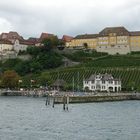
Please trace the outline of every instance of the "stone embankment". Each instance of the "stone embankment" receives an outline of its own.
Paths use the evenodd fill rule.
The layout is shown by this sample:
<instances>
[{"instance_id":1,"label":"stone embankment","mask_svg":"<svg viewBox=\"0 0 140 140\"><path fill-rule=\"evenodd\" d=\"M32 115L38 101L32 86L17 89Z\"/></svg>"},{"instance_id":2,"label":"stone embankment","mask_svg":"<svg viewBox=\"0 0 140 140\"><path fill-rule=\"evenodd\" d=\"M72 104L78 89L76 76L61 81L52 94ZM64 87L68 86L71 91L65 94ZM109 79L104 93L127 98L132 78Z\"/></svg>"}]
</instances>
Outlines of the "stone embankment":
<instances>
[{"instance_id":1,"label":"stone embankment","mask_svg":"<svg viewBox=\"0 0 140 140\"><path fill-rule=\"evenodd\" d=\"M92 95L76 96L69 96L69 103L84 103L97 102L101 102L112 101L116 101L131 100L140 100L140 93L118 93L120 94L116 93L112 93L110 94L102 94ZM63 103L63 96L56 96L55 99L55 103Z\"/></svg>"},{"instance_id":2,"label":"stone embankment","mask_svg":"<svg viewBox=\"0 0 140 140\"><path fill-rule=\"evenodd\" d=\"M60 92L56 94L49 92L41 90L35 91L31 90L25 91L21 91L5 90L0 90L0 95L13 96L25 96L42 97L52 97L49 99L54 99L55 97L55 102L56 104L63 103L65 97L69 96L69 103L82 103L99 102L115 101L132 100L140 100L140 93L95 93L84 93L80 95L80 94L68 92Z\"/></svg>"}]
</instances>

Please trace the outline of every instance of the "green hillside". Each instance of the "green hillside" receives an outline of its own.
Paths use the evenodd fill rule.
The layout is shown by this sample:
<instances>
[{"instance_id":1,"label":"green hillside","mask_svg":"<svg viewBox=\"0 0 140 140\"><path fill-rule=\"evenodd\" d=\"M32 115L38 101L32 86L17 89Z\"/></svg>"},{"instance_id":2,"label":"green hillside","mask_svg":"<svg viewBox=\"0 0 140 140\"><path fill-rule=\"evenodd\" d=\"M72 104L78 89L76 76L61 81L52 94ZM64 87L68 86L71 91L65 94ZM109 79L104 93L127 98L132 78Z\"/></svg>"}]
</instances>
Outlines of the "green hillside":
<instances>
[{"instance_id":1,"label":"green hillside","mask_svg":"<svg viewBox=\"0 0 140 140\"><path fill-rule=\"evenodd\" d=\"M135 67L140 66L140 54L139 56L131 55L122 55L124 56L118 55L114 55L116 56L109 56L97 59L93 61L88 62L81 65L81 66L90 67Z\"/></svg>"},{"instance_id":2,"label":"green hillside","mask_svg":"<svg viewBox=\"0 0 140 140\"><path fill-rule=\"evenodd\" d=\"M2 72L6 70L14 70L21 76L22 76L23 81L24 81L21 86L30 87L30 80L33 79L35 80L34 86L51 85L52 85L55 80L58 79L62 79L66 81L66 89L72 89L73 83L73 79L74 81L75 89L79 88L82 89L82 83L84 78L88 78L91 74L97 73L107 73L111 74L116 78L121 78L123 90L131 90L132 86L135 89L140 90L140 52L133 53L126 55L114 55L112 56L105 53L99 53L95 51L78 51L70 53L64 53L62 50L61 53L60 53L53 51L48 51L37 48L29 48L26 53L30 55L31 55L31 59L27 61L17 59L11 60L7 60L3 62L0 63L0 67ZM71 67L65 67L65 66L62 61L63 58L68 58L69 61L74 62L79 62L79 64L75 66Z\"/></svg>"},{"instance_id":3,"label":"green hillside","mask_svg":"<svg viewBox=\"0 0 140 140\"><path fill-rule=\"evenodd\" d=\"M53 71L47 72L42 73L41 76L42 77L47 80L46 81L46 82L50 80L52 84L56 79L64 79L67 83L68 85L72 86L73 80L74 78L75 88L76 90L78 86L79 85L82 90L82 83L84 78L88 78L91 74L98 73L108 73L112 74L115 78L120 78L122 80L122 84L123 90L131 90L132 86L135 89L139 90L140 88L140 68L98 68L88 67L85 67L81 68L73 68L62 70Z\"/></svg>"}]
</instances>

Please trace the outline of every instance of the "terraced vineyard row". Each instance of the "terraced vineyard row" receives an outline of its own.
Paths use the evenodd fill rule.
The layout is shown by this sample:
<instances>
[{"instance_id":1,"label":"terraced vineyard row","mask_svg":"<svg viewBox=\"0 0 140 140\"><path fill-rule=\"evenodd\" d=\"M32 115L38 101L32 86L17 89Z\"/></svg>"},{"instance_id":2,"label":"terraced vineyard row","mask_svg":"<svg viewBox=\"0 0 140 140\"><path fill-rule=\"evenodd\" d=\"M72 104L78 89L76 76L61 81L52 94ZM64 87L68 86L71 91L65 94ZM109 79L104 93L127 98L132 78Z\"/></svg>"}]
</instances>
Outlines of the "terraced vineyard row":
<instances>
[{"instance_id":1,"label":"terraced vineyard row","mask_svg":"<svg viewBox=\"0 0 140 140\"><path fill-rule=\"evenodd\" d=\"M47 76L48 74L53 81L54 81L59 78L64 80L68 83L66 84L72 84L74 78L75 84L75 86L79 83L80 86L82 86L83 79L86 78L91 77L89 76L95 73L106 73L111 74L116 78L120 78L122 81L122 87L125 88L129 86L136 86L134 87L139 88L140 86L140 69L138 68L101 68L73 68L70 69L62 70L46 73Z\"/></svg>"}]
</instances>

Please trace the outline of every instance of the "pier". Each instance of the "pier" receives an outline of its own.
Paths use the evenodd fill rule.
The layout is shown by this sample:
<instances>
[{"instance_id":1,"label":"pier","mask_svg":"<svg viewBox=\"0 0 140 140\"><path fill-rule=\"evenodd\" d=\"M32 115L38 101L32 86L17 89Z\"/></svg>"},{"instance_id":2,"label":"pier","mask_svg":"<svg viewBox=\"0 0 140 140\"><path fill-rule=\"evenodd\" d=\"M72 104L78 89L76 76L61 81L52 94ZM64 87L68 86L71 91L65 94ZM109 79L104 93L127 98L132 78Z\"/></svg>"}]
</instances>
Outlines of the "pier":
<instances>
[{"instance_id":1,"label":"pier","mask_svg":"<svg viewBox=\"0 0 140 140\"><path fill-rule=\"evenodd\" d=\"M74 93L74 94L70 92L59 92L57 95L55 94L52 95L51 92L39 91L33 91L29 90L27 91L5 90L1 90L0 93L1 97L2 95L7 96L23 96L40 97L44 97L44 94L46 98L47 97L46 101L46 105L49 105L51 101L53 103L52 105L54 108L55 104L64 104L64 109L65 109L69 108L67 107L69 103L85 103L98 102L115 101L132 100L140 100L140 93L88 93L78 94Z\"/></svg>"},{"instance_id":2,"label":"pier","mask_svg":"<svg viewBox=\"0 0 140 140\"><path fill-rule=\"evenodd\" d=\"M108 93L110 94L106 93L98 93L100 94L92 95L76 96L69 96L69 103L84 103L99 102L103 102L112 101L116 101L131 100L140 100L140 93ZM61 104L65 101L63 101L63 96L55 96L55 103L57 104Z\"/></svg>"}]
</instances>

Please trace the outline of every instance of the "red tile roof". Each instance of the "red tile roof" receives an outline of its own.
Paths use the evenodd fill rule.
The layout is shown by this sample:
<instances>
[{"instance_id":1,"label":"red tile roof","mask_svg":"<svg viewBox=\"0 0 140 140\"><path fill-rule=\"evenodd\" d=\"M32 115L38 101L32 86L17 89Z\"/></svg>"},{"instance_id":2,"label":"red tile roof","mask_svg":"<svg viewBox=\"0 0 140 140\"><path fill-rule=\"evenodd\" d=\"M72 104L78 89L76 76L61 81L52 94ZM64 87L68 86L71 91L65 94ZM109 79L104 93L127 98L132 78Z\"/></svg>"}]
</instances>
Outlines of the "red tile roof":
<instances>
[{"instance_id":1,"label":"red tile roof","mask_svg":"<svg viewBox=\"0 0 140 140\"><path fill-rule=\"evenodd\" d=\"M0 39L6 39L8 37L8 33L3 33L0 35Z\"/></svg>"},{"instance_id":2,"label":"red tile roof","mask_svg":"<svg viewBox=\"0 0 140 140\"><path fill-rule=\"evenodd\" d=\"M129 33L131 34L129 35L134 36L140 36L140 31L134 31Z\"/></svg>"},{"instance_id":3,"label":"red tile roof","mask_svg":"<svg viewBox=\"0 0 140 140\"><path fill-rule=\"evenodd\" d=\"M66 42L70 42L73 38L73 37L67 35L63 35L62 40Z\"/></svg>"},{"instance_id":4,"label":"red tile roof","mask_svg":"<svg viewBox=\"0 0 140 140\"><path fill-rule=\"evenodd\" d=\"M54 36L54 34L46 33L42 33L39 39L39 41L43 41L42 40L47 38L50 37Z\"/></svg>"},{"instance_id":5,"label":"red tile roof","mask_svg":"<svg viewBox=\"0 0 140 140\"><path fill-rule=\"evenodd\" d=\"M10 31L9 33L2 33L0 37L2 39L12 40L15 39L23 39L22 35L21 37L17 32Z\"/></svg>"},{"instance_id":6,"label":"red tile roof","mask_svg":"<svg viewBox=\"0 0 140 140\"><path fill-rule=\"evenodd\" d=\"M27 40L19 40L19 43L25 45L34 45L36 44Z\"/></svg>"},{"instance_id":7,"label":"red tile roof","mask_svg":"<svg viewBox=\"0 0 140 140\"><path fill-rule=\"evenodd\" d=\"M5 39L0 39L0 44L7 44L12 45L14 44L10 41Z\"/></svg>"},{"instance_id":8,"label":"red tile roof","mask_svg":"<svg viewBox=\"0 0 140 140\"><path fill-rule=\"evenodd\" d=\"M98 36L98 34L84 34L82 35L78 35L73 39L88 39L97 38Z\"/></svg>"},{"instance_id":9,"label":"red tile roof","mask_svg":"<svg viewBox=\"0 0 140 140\"><path fill-rule=\"evenodd\" d=\"M125 35L129 36L130 33L129 32L125 27L108 27L104 29L99 33L99 36L109 36L110 33L116 33L116 35L121 36Z\"/></svg>"},{"instance_id":10,"label":"red tile roof","mask_svg":"<svg viewBox=\"0 0 140 140\"><path fill-rule=\"evenodd\" d=\"M26 41L32 42L31 43L35 44L39 43L39 38L35 38L31 37Z\"/></svg>"}]
</instances>

